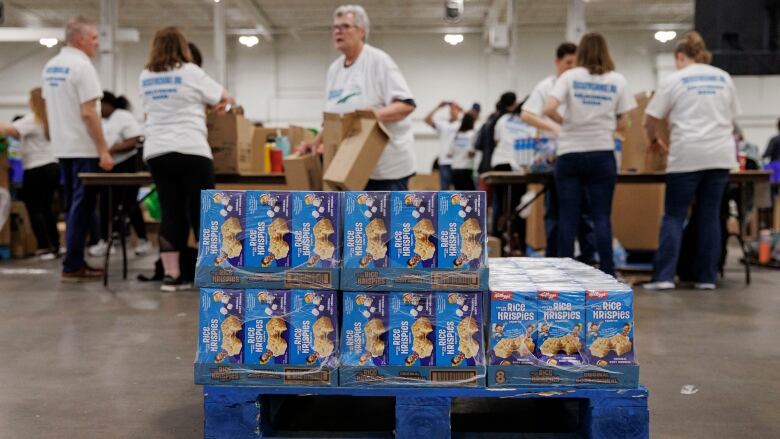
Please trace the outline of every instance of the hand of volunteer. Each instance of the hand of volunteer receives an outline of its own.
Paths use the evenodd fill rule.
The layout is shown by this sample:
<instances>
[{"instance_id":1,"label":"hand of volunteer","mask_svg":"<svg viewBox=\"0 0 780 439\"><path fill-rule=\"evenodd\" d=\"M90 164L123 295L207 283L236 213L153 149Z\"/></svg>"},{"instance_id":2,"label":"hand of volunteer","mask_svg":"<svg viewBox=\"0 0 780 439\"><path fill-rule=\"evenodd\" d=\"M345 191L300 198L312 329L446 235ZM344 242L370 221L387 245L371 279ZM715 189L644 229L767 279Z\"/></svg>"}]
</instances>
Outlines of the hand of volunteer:
<instances>
[{"instance_id":1,"label":"hand of volunteer","mask_svg":"<svg viewBox=\"0 0 780 439\"><path fill-rule=\"evenodd\" d=\"M105 171L110 171L114 168L114 163L110 153L106 151L102 153L101 152L99 162L99 167Z\"/></svg>"},{"instance_id":2,"label":"hand of volunteer","mask_svg":"<svg viewBox=\"0 0 780 439\"><path fill-rule=\"evenodd\" d=\"M476 154L476 151L472 150L468 151L468 157L470 158L474 158Z\"/></svg>"},{"instance_id":3,"label":"hand of volunteer","mask_svg":"<svg viewBox=\"0 0 780 439\"><path fill-rule=\"evenodd\" d=\"M448 153L447 156L447 158L452 158L455 156L451 153Z\"/></svg>"},{"instance_id":4,"label":"hand of volunteer","mask_svg":"<svg viewBox=\"0 0 780 439\"><path fill-rule=\"evenodd\" d=\"M667 153L668 151L668 146L660 139L653 139L648 147L648 150L651 151L663 153Z\"/></svg>"}]
</instances>

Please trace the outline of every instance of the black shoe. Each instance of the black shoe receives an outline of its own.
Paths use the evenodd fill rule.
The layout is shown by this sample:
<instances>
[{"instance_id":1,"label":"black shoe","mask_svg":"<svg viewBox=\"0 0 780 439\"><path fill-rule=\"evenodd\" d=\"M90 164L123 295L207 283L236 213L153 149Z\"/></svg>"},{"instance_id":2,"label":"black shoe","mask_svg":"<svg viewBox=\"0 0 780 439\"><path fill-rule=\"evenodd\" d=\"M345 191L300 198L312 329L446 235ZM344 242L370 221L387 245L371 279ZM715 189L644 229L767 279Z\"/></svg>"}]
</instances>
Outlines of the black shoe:
<instances>
[{"instance_id":1,"label":"black shoe","mask_svg":"<svg viewBox=\"0 0 780 439\"><path fill-rule=\"evenodd\" d=\"M163 280L161 291L168 292L174 292L178 291L189 290L193 288L192 283L186 282L179 277L175 279L173 277L166 275Z\"/></svg>"}]
</instances>

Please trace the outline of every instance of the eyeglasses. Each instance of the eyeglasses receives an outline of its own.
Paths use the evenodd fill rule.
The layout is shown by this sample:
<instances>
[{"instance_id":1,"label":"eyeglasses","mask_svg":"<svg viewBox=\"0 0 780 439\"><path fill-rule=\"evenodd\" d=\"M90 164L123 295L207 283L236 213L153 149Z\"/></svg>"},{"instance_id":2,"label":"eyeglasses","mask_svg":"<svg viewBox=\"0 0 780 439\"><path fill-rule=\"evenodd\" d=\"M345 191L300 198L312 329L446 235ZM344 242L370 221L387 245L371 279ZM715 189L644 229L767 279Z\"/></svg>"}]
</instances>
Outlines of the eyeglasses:
<instances>
[{"instance_id":1,"label":"eyeglasses","mask_svg":"<svg viewBox=\"0 0 780 439\"><path fill-rule=\"evenodd\" d=\"M356 27L356 26L349 24L340 24L338 25L334 25L331 28L333 33L338 31L341 32L345 32L351 29Z\"/></svg>"}]
</instances>

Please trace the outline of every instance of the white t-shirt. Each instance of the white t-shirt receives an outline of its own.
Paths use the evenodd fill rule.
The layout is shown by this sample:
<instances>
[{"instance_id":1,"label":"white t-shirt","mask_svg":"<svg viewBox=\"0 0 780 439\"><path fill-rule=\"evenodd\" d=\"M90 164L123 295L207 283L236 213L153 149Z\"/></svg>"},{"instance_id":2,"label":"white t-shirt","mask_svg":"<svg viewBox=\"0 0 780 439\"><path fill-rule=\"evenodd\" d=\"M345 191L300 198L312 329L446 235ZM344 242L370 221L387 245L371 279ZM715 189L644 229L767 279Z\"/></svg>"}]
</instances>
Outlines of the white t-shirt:
<instances>
[{"instance_id":1,"label":"white t-shirt","mask_svg":"<svg viewBox=\"0 0 780 439\"><path fill-rule=\"evenodd\" d=\"M661 120L668 116L671 130L671 138L667 168L667 172L688 172L709 169L729 169L737 166L735 141L732 136L733 122L741 112L734 85L729 74L718 68L704 64L693 64L670 75L662 80L658 89L646 108L645 113Z\"/></svg>"},{"instance_id":2,"label":"white t-shirt","mask_svg":"<svg viewBox=\"0 0 780 439\"><path fill-rule=\"evenodd\" d=\"M345 57L341 56L332 63L328 71L326 81L326 95L325 112L341 114L368 108L388 106L395 101L411 100L413 97L405 80L398 67L391 57L381 50L365 44L356 61L349 67L344 67ZM416 166L413 149L414 139L409 118L400 121L383 123L389 134L389 140L370 178L377 180L389 180L402 178L413 174Z\"/></svg>"},{"instance_id":3,"label":"white t-shirt","mask_svg":"<svg viewBox=\"0 0 780 439\"><path fill-rule=\"evenodd\" d=\"M513 170L519 170L521 166L530 166L533 161L533 147L536 130L537 129L522 121L518 114L508 113L500 117L496 123L494 133L496 144L491 161L491 166L494 167L501 164L509 164ZM528 150L530 144L530 152Z\"/></svg>"},{"instance_id":4,"label":"white t-shirt","mask_svg":"<svg viewBox=\"0 0 780 439\"><path fill-rule=\"evenodd\" d=\"M103 119L103 125L104 135L109 148L117 143L123 142L131 138L138 137L143 135L143 130L141 126L130 111L116 108L108 118ZM135 148L133 149L113 155L114 163L119 164L134 156L137 152Z\"/></svg>"},{"instance_id":5,"label":"white t-shirt","mask_svg":"<svg viewBox=\"0 0 780 439\"><path fill-rule=\"evenodd\" d=\"M473 130L463 132L456 132L454 137L452 140L448 149L448 153L452 155L451 162L452 169L463 170L472 170L474 166L474 161L473 154L475 150L474 147L474 143L475 131Z\"/></svg>"},{"instance_id":6,"label":"white t-shirt","mask_svg":"<svg viewBox=\"0 0 780 439\"><path fill-rule=\"evenodd\" d=\"M57 55L47 62L42 72L43 84L42 91L46 104L50 136L55 158L95 158L99 156L96 145L89 135L81 116L80 104L102 97L102 89L97 72L86 54L78 49L65 46Z\"/></svg>"},{"instance_id":7,"label":"white t-shirt","mask_svg":"<svg viewBox=\"0 0 780 439\"><path fill-rule=\"evenodd\" d=\"M450 146L457 133L461 123L461 120L450 121L449 116L442 115L439 117L434 119L434 124L439 138L440 148L438 159L439 165L452 165L452 159L448 157Z\"/></svg>"},{"instance_id":8,"label":"white t-shirt","mask_svg":"<svg viewBox=\"0 0 780 439\"><path fill-rule=\"evenodd\" d=\"M139 78L139 86L146 118L144 129L145 142L143 156L144 160L168 153L178 153L213 158L207 139L205 105L216 105L220 101L224 87L208 76L198 65L187 63L178 68L163 72L151 72L144 68Z\"/></svg>"},{"instance_id":9,"label":"white t-shirt","mask_svg":"<svg viewBox=\"0 0 780 439\"><path fill-rule=\"evenodd\" d=\"M615 148L613 134L616 128L617 115L623 114L636 107L636 99L627 91L627 84L623 75L614 71L599 75L591 74L585 67L577 67L564 73L556 82L550 94L567 107L558 142L558 156L569 153L599 151L611 151Z\"/></svg>"},{"instance_id":10,"label":"white t-shirt","mask_svg":"<svg viewBox=\"0 0 780 439\"><path fill-rule=\"evenodd\" d=\"M51 144L46 138L43 126L36 122L34 114L29 113L20 119L12 123L13 127L18 131L20 138L20 147L22 155L23 169L27 170L53 163L58 163L54 155Z\"/></svg>"}]
</instances>

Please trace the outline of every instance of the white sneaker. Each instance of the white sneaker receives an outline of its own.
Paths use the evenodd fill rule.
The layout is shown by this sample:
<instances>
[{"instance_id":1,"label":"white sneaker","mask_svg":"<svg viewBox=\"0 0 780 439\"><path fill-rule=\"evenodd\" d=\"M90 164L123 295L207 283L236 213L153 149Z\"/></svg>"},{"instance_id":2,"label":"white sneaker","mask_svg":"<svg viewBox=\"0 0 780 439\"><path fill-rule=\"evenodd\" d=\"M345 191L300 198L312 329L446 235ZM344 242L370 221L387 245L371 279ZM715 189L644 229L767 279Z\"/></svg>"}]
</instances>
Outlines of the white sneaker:
<instances>
[{"instance_id":1,"label":"white sneaker","mask_svg":"<svg viewBox=\"0 0 780 439\"><path fill-rule=\"evenodd\" d=\"M137 256L141 256L145 255L151 251L152 247L151 242L146 239L139 239L135 248L134 251Z\"/></svg>"},{"instance_id":2,"label":"white sneaker","mask_svg":"<svg viewBox=\"0 0 780 439\"><path fill-rule=\"evenodd\" d=\"M47 252L40 255L39 256L39 260L44 261L48 261L53 260L57 258L57 254L53 252Z\"/></svg>"},{"instance_id":3,"label":"white sneaker","mask_svg":"<svg viewBox=\"0 0 780 439\"><path fill-rule=\"evenodd\" d=\"M101 239L96 245L90 246L88 250L88 254L93 257L101 257L105 256L108 249L108 243L104 240ZM109 253L114 254L116 250L112 247Z\"/></svg>"},{"instance_id":4,"label":"white sneaker","mask_svg":"<svg viewBox=\"0 0 780 439\"><path fill-rule=\"evenodd\" d=\"M658 281L656 282L651 282L643 284L642 286L645 290L658 291L667 290L671 290L675 288L675 284L670 281Z\"/></svg>"},{"instance_id":5,"label":"white sneaker","mask_svg":"<svg viewBox=\"0 0 780 439\"><path fill-rule=\"evenodd\" d=\"M694 283L694 288L698 290L715 290L716 288L716 284L712 283Z\"/></svg>"}]
</instances>

